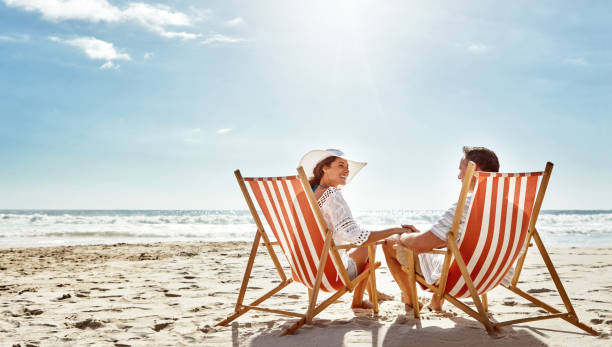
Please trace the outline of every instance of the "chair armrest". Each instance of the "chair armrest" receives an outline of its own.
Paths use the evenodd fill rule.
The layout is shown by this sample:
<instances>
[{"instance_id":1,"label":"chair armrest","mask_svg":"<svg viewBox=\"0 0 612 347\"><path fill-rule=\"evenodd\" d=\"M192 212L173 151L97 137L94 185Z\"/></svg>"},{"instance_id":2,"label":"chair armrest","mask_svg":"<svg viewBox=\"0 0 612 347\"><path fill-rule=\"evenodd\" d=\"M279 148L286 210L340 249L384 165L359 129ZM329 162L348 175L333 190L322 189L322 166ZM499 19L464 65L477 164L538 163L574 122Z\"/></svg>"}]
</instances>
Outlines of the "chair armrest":
<instances>
[{"instance_id":1,"label":"chair armrest","mask_svg":"<svg viewBox=\"0 0 612 347\"><path fill-rule=\"evenodd\" d=\"M432 250L427 251L423 252L419 252L422 253L437 254L441 254L443 255L447 253L447 251L446 250L434 249ZM413 250L400 244L394 245L395 248L399 248L399 247L403 248L412 252Z\"/></svg>"},{"instance_id":2,"label":"chair armrest","mask_svg":"<svg viewBox=\"0 0 612 347\"><path fill-rule=\"evenodd\" d=\"M336 246L336 249L347 249L358 248L367 247L371 245L380 245L384 243L384 240L380 240L378 241L372 242L368 242L361 245L355 245L351 244Z\"/></svg>"}]
</instances>

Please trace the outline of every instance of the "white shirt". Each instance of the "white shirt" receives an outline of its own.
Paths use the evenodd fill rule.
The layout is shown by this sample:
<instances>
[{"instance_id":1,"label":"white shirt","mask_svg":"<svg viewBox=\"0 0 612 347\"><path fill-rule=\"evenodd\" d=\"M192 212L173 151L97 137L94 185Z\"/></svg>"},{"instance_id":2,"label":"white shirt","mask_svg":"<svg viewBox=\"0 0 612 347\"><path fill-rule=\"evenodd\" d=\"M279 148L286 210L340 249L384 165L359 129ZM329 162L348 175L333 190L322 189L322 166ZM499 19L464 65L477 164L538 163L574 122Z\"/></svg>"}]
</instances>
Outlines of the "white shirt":
<instances>
[{"instance_id":1,"label":"white shirt","mask_svg":"<svg viewBox=\"0 0 612 347\"><path fill-rule=\"evenodd\" d=\"M421 253L418 255L422 273L426 281L431 284L434 284L440 280L444 259L444 255L440 254ZM451 230L456 209L458 203L454 203L430 229L432 233L443 241L447 240L447 235ZM467 215L472 196L472 195L468 193L465 203L457 236L457 241L461 240L462 234L466 226Z\"/></svg>"},{"instance_id":2,"label":"white shirt","mask_svg":"<svg viewBox=\"0 0 612 347\"><path fill-rule=\"evenodd\" d=\"M426 281L431 284L437 284L437 283L441 277L441 273L443 269L444 255L442 254L422 253L418 255L420 264L421 270ZM450 232L456 209L457 202L450 207L434 225L430 230L435 235L442 240L447 241L447 234ZM472 194L468 194L466 200L457 235L457 243L459 244L466 227L468 209L472 198ZM514 273L514 267L512 267L502 280L502 285L508 285Z\"/></svg>"},{"instance_id":3,"label":"white shirt","mask_svg":"<svg viewBox=\"0 0 612 347\"><path fill-rule=\"evenodd\" d=\"M371 231L363 229L356 223L348 206L341 193L337 188L329 186L318 200L318 204L320 208L328 227L332 229L332 237L336 245L344 245L348 244L361 245L369 238ZM346 250L339 250L346 265Z\"/></svg>"}]
</instances>

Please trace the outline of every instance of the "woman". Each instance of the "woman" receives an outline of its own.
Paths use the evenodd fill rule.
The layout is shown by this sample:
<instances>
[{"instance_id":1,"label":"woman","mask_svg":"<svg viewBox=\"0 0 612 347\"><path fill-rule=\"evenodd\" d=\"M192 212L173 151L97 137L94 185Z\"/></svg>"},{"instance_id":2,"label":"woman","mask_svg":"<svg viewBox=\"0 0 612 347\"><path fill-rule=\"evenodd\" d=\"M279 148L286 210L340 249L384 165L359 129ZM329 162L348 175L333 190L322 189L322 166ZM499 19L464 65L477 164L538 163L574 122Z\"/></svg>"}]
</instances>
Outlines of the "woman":
<instances>
[{"instance_id":1,"label":"woman","mask_svg":"<svg viewBox=\"0 0 612 347\"><path fill-rule=\"evenodd\" d=\"M402 228L394 228L377 231L370 231L362 228L354 221L351 212L338 187L340 185L346 185L366 164L345 159L341 151L333 149L326 150L314 150L307 153L300 162L309 178L309 182L328 226L332 229L334 244L339 245L351 244L361 245L367 242L374 242L407 231ZM367 247L353 249L347 253L340 249L342 259L351 280L363 271L368 261L368 252ZM363 294L368 282L364 280L355 288L351 308L371 308L371 302L363 300ZM381 299L392 299L388 295L379 293Z\"/></svg>"}]
</instances>

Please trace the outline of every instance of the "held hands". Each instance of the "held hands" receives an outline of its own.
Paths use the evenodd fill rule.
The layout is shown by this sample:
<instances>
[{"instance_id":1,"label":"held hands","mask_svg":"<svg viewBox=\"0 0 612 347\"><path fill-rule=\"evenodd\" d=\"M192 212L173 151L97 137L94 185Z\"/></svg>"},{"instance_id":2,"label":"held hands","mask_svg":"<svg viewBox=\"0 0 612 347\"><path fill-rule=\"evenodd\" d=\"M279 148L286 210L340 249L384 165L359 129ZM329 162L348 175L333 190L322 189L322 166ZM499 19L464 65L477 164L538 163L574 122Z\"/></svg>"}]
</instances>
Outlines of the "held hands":
<instances>
[{"instance_id":1,"label":"held hands","mask_svg":"<svg viewBox=\"0 0 612 347\"><path fill-rule=\"evenodd\" d=\"M420 232L417 228L412 225L401 224L401 228L394 228L395 232L394 235L390 236L385 239L385 243L388 243L397 244L401 243L401 239L413 233L420 233Z\"/></svg>"},{"instance_id":2,"label":"held hands","mask_svg":"<svg viewBox=\"0 0 612 347\"><path fill-rule=\"evenodd\" d=\"M415 235L421 232L417 229L417 228L412 225L407 225L403 224L402 226L401 224L403 231L405 232L400 235L399 236L398 240L397 240L399 244L404 246L405 247L410 247L410 240L419 235Z\"/></svg>"}]
</instances>

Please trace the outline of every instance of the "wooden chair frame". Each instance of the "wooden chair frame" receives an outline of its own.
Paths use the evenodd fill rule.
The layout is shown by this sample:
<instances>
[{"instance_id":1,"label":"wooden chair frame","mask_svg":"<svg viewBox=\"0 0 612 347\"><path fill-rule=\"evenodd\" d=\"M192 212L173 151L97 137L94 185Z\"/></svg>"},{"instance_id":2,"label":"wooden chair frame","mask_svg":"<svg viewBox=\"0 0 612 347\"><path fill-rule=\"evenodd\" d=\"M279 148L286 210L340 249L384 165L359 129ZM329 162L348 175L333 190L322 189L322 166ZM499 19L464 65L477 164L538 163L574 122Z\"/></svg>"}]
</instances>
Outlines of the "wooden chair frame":
<instances>
[{"instance_id":1,"label":"wooden chair frame","mask_svg":"<svg viewBox=\"0 0 612 347\"><path fill-rule=\"evenodd\" d=\"M303 186L310 204L323 230L325 237L324 247L320 257L313 290L308 288L308 298L309 302L307 311L303 313L260 307L261 303L274 295L294 281L286 275L272 246L280 244L276 242L271 242L255 208L253 201L248 191L244 180L239 170L234 171L237 180L256 225L257 229L235 307L234 313L215 325L224 326L251 310L261 311L300 318L297 322L282 332L281 335L291 334L305 324L311 324L313 318L347 292L352 292L355 287L364 280L369 279L369 291L374 313L378 313L379 309L376 286L375 269L380 266L380 262L374 263L376 242L372 242L357 246L348 245L336 246L333 241L332 232L328 227L312 191L303 168L297 168L299 178ZM257 299L247 305L243 304L254 261L260 244L266 247L280 278L281 283ZM317 305L317 300L326 263L330 252L338 266L344 283L349 283L335 292L328 298ZM347 271L342 262L338 249L348 249L368 246L369 267L351 281Z\"/></svg>"},{"instance_id":2,"label":"wooden chair frame","mask_svg":"<svg viewBox=\"0 0 612 347\"><path fill-rule=\"evenodd\" d=\"M453 221L452 228L448 235L446 251L434 250L427 253L445 254L441 277L438 286L426 282L423 276L415 272L414 256L412 250L405 248L408 252L408 266L402 266L402 270L408 274L410 296L413 303L417 303L416 281L448 301L472 317L481 322L489 333L503 326L533 321L560 318L593 335L600 334L589 326L580 322L546 249L535 226L540 209L554 164L547 162L533 209L525 242L526 247L517 260L514 274L510 284L507 289L549 312L549 314L499 322L492 322L487 315L488 307L486 292L479 296L472 281L465 263L459 251L457 236L466 199L472 179L475 175L473 162L470 162L464 176L462 187ZM563 312L530 295L516 286L518 282L528 249L533 239L535 243L563 302L567 311ZM445 292L449 269L452 259L454 259L468 288L476 310L473 309L455 297ZM414 317L420 319L418 305L414 305Z\"/></svg>"}]
</instances>

